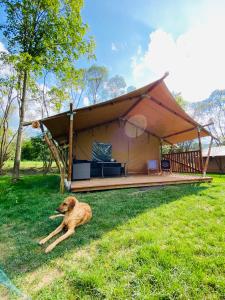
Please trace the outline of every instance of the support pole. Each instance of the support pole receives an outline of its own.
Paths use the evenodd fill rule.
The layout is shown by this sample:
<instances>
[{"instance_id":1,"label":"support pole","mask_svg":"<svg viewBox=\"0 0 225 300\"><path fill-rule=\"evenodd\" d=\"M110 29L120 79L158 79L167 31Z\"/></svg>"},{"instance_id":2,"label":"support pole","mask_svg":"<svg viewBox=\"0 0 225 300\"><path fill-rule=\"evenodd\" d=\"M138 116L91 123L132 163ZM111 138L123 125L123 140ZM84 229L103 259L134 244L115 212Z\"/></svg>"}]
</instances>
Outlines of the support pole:
<instances>
[{"instance_id":1,"label":"support pole","mask_svg":"<svg viewBox=\"0 0 225 300\"><path fill-rule=\"evenodd\" d=\"M69 145L68 162L68 175L67 179L69 184L71 184L72 176L72 168L73 152L73 105L74 104L70 103L70 111L69 116L70 116L69 133Z\"/></svg>"},{"instance_id":2,"label":"support pole","mask_svg":"<svg viewBox=\"0 0 225 300\"><path fill-rule=\"evenodd\" d=\"M60 192L63 193L64 193L64 185L65 173L64 166L61 165L60 155L59 154L57 149L54 144L49 138L47 134L44 130L43 125L44 124L40 123L40 127L44 137L45 141L49 148L55 161L58 168L60 172L61 181L60 182Z\"/></svg>"},{"instance_id":3,"label":"support pole","mask_svg":"<svg viewBox=\"0 0 225 300\"><path fill-rule=\"evenodd\" d=\"M198 136L199 145L200 157L200 168L203 175L203 165L202 150L201 138L200 134L201 128L199 127L197 128Z\"/></svg>"},{"instance_id":4,"label":"support pole","mask_svg":"<svg viewBox=\"0 0 225 300\"><path fill-rule=\"evenodd\" d=\"M162 143L163 141L160 137L160 157L159 164L159 168L160 176L162 173L161 163L162 157Z\"/></svg>"},{"instance_id":5,"label":"support pole","mask_svg":"<svg viewBox=\"0 0 225 300\"><path fill-rule=\"evenodd\" d=\"M213 137L211 137L211 138L208 150L207 157L203 170L203 176L205 177L206 176L206 172L208 167L209 159L211 151L213 141Z\"/></svg>"}]
</instances>

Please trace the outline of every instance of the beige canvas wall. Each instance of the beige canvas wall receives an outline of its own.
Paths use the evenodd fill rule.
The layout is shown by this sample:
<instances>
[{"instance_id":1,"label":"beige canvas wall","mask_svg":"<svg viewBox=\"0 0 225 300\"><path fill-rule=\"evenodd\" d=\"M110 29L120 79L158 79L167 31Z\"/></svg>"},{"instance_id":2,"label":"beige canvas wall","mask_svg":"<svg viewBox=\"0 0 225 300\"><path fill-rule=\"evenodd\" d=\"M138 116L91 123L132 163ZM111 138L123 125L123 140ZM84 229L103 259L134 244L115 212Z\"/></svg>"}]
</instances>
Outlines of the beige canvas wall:
<instances>
[{"instance_id":1,"label":"beige canvas wall","mask_svg":"<svg viewBox=\"0 0 225 300\"><path fill-rule=\"evenodd\" d=\"M81 132L76 135L74 139L74 143L75 155L76 159L86 159L91 160L92 146L94 141L100 142L111 143L112 145L112 154L113 158L120 162L127 162L128 173L147 173L147 168L146 166L147 160L154 159L159 160L160 156L160 147L158 139L139 129L129 124L124 124L116 121L108 125L105 125Z\"/></svg>"},{"instance_id":2,"label":"beige canvas wall","mask_svg":"<svg viewBox=\"0 0 225 300\"><path fill-rule=\"evenodd\" d=\"M218 173L225 173L225 157L210 157L209 161L208 168L207 172ZM204 162L206 159L207 158L204 158Z\"/></svg>"}]
</instances>

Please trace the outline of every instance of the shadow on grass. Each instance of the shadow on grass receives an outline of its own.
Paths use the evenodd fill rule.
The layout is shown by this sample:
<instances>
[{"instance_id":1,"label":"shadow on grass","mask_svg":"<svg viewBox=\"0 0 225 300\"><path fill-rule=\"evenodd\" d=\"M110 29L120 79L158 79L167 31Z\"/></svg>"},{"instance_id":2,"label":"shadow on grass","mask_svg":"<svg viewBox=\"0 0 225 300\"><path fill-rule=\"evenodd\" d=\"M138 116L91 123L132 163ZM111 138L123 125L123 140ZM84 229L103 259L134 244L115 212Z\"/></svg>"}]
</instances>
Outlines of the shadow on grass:
<instances>
[{"instance_id":1,"label":"shadow on grass","mask_svg":"<svg viewBox=\"0 0 225 300\"><path fill-rule=\"evenodd\" d=\"M1 254L0 259L0 263L5 271L12 278L21 272L30 272L44 264L48 264L54 259L61 256L67 251L74 249L74 252L80 247L100 238L103 234L127 222L132 218L145 211L150 209L154 209L162 205L166 205L171 202L176 201L185 196L200 194L204 189L208 189L206 185L186 185L170 186L144 191L136 189L128 189L109 191L86 193L76 195L80 201L84 201L90 204L93 210L93 218L91 222L77 229L76 234L57 246L50 254L46 255L43 248L38 245L38 241L52 231L60 222L59 218L53 221L48 219L55 209L65 196L58 193L59 181L59 177L55 175L44 176L36 175L23 177L21 181L15 185L11 185L9 177L0 177L0 188L2 192L0 195L0 250Z\"/></svg>"}]
</instances>

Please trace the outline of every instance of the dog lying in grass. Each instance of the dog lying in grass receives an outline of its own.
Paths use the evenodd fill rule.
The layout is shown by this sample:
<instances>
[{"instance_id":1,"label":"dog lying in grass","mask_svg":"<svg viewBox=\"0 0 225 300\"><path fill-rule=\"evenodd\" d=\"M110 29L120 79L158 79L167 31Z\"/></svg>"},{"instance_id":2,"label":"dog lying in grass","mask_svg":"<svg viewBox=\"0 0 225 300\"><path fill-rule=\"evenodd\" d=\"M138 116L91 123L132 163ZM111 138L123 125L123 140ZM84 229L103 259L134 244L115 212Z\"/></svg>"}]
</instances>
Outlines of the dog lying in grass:
<instances>
[{"instance_id":1,"label":"dog lying in grass","mask_svg":"<svg viewBox=\"0 0 225 300\"><path fill-rule=\"evenodd\" d=\"M57 210L61 214L50 216L50 219L54 219L58 217L64 217L62 223L51 233L46 237L42 239L39 243L41 245L45 244L48 241L53 237L59 233L65 228L67 229L66 233L61 236L52 243L46 248L45 253L47 253L53 250L57 244L58 244L70 236L75 232L75 228L86 223L90 220L92 216L92 212L91 208L88 204L79 202L75 197L71 196L68 197L64 199L64 200Z\"/></svg>"}]
</instances>

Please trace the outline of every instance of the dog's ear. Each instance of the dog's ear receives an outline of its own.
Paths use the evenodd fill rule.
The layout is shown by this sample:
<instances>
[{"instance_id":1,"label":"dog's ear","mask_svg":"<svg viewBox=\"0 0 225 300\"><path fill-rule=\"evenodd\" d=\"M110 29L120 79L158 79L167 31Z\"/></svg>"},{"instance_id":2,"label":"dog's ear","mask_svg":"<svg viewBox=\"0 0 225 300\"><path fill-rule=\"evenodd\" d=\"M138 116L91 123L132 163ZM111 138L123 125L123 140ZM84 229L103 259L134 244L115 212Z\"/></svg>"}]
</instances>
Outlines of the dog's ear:
<instances>
[{"instance_id":1,"label":"dog's ear","mask_svg":"<svg viewBox=\"0 0 225 300\"><path fill-rule=\"evenodd\" d=\"M71 210L75 207L76 203L76 198L75 197L71 197L69 198L69 202L68 206L69 210Z\"/></svg>"}]
</instances>

